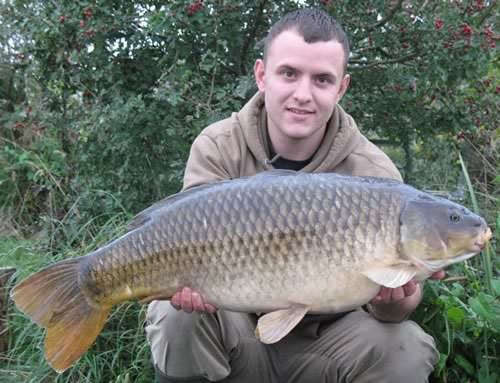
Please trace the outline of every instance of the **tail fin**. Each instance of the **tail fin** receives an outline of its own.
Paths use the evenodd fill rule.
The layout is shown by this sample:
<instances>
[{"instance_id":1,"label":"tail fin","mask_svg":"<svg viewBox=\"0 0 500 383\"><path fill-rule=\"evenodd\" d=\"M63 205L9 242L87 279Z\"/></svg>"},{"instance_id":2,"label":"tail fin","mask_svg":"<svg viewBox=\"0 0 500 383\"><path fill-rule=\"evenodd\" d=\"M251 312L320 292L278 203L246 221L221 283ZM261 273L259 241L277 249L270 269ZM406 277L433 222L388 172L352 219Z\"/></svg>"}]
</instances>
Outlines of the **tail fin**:
<instances>
[{"instance_id":1,"label":"tail fin","mask_svg":"<svg viewBox=\"0 0 500 383\"><path fill-rule=\"evenodd\" d=\"M111 307L101 307L96 304L91 304L78 284L79 258L66 260L50 266L32 275L14 287L11 293L11 297L19 309L31 317L34 322L47 329L45 343L45 356L50 365L58 372L62 372L68 368L86 352L101 331L108 316Z\"/></svg>"}]
</instances>

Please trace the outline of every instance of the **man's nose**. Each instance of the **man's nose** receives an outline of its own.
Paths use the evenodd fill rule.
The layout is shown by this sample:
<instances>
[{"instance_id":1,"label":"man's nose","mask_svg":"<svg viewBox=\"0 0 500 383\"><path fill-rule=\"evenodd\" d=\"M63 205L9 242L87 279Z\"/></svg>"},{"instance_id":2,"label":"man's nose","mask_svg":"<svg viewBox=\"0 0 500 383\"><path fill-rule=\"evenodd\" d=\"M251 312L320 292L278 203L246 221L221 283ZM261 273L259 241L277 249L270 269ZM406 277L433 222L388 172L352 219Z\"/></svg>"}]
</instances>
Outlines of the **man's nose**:
<instances>
[{"instance_id":1,"label":"man's nose","mask_svg":"<svg viewBox=\"0 0 500 383\"><path fill-rule=\"evenodd\" d=\"M301 103L305 103L309 102L312 98L311 87L311 83L309 79L305 78L301 78L300 81L297 82L297 86L294 93L294 97L297 101Z\"/></svg>"}]
</instances>

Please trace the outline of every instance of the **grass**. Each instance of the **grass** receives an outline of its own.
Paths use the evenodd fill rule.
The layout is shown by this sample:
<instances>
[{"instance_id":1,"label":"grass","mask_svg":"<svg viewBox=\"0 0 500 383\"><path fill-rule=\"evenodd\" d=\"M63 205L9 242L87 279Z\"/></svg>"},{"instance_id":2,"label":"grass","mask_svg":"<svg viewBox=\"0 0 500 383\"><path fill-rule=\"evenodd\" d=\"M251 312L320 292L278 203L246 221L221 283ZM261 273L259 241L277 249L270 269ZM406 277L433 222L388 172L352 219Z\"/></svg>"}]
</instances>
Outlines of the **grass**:
<instances>
[{"instance_id":1,"label":"grass","mask_svg":"<svg viewBox=\"0 0 500 383\"><path fill-rule=\"evenodd\" d=\"M10 311L9 322L12 333L9 354L0 357L0 379L2 383L9 382L43 383L48 382L111 382L115 383L136 382L152 382L154 378L153 370L150 364L150 351L144 335L143 327L146 307L135 303L127 303L114 310L96 342L86 354L71 368L61 374L54 372L44 359L43 352L44 331L34 324L22 313L14 309ZM32 272L61 259L82 255L103 244L123 231L126 216L121 214L110 218L104 225L98 227L91 222L84 225L86 229L70 237L80 245L75 248L68 247L55 254L46 244L52 241L45 239L42 243L9 237L0 238L0 266L15 266L18 271L16 277L18 282Z\"/></svg>"},{"instance_id":2,"label":"grass","mask_svg":"<svg viewBox=\"0 0 500 383\"><path fill-rule=\"evenodd\" d=\"M498 246L494 239L481 255L449 268L446 281L430 281L426 283L424 302L412 317L435 339L441 358L430 381L444 383L497 383L500 379L500 287ZM93 346L74 367L62 374L55 373L47 364L43 355L43 331L16 310L11 310L10 321L13 335L9 354L0 357L0 382L30 382L111 382L115 383L136 382L152 382L154 378L150 362L150 351L143 332L145 307L135 303L127 303L114 310L104 329ZM13 237L0 237L0 266L14 266L18 269L17 280L20 280L32 272L60 259L82 255L102 245L122 232L129 217L124 213L109 217L105 215L77 225L66 222L53 222L56 231L50 236L39 241L29 240ZM465 181L467 193L463 202L477 212L481 206L498 206L498 197L475 192L464 161L460 157L459 161ZM491 208L486 213L493 230L500 224L500 213ZM437 175L432 175L432 187L438 190L450 190L446 185L437 185Z\"/></svg>"}]
</instances>

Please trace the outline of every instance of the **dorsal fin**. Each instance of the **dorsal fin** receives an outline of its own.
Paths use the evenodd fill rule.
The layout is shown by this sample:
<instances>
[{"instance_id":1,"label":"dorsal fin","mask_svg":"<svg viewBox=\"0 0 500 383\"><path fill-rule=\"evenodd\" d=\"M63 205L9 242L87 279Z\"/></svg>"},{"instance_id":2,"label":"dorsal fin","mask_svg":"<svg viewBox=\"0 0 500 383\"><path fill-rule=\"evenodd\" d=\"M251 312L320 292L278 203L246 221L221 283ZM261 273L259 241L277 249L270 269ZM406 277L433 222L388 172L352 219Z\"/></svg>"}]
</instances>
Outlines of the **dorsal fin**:
<instances>
[{"instance_id":1,"label":"dorsal fin","mask_svg":"<svg viewBox=\"0 0 500 383\"><path fill-rule=\"evenodd\" d=\"M140 212L134 217L127 227L129 231L136 229L148 222L151 218L154 213L182 199L187 198L208 189L213 187L213 186L222 182L228 182L226 181L220 181L194 187L188 190L183 191L173 194L162 199L154 203L154 204Z\"/></svg>"},{"instance_id":2,"label":"dorsal fin","mask_svg":"<svg viewBox=\"0 0 500 383\"><path fill-rule=\"evenodd\" d=\"M253 176L241 177L240 178L217 181L202 185L193 187L189 189L169 196L159 201L137 214L132 220L127 227L128 231L131 231L140 227L147 223L155 213L166 207L171 205L177 201L192 197L213 188L219 187L224 184L231 183L231 184L242 183L246 183L252 180L262 180L264 178L274 178L282 176L292 176L297 174L298 172L291 170L286 170L278 169L276 170L271 170L259 173Z\"/></svg>"}]
</instances>

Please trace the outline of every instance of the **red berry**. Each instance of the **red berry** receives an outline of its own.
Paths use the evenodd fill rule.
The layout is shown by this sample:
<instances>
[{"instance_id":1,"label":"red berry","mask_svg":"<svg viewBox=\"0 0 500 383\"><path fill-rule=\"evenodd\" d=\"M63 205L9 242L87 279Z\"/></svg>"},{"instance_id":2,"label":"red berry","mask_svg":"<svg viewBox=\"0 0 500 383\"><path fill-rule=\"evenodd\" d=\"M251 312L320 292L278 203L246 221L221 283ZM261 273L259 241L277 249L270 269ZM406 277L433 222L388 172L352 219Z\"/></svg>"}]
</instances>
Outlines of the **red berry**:
<instances>
[{"instance_id":1,"label":"red berry","mask_svg":"<svg viewBox=\"0 0 500 383\"><path fill-rule=\"evenodd\" d=\"M84 16L86 19L90 19L92 16L93 12L91 7L87 7L84 11Z\"/></svg>"},{"instance_id":2,"label":"red berry","mask_svg":"<svg viewBox=\"0 0 500 383\"><path fill-rule=\"evenodd\" d=\"M66 16L62 15L59 17L59 21L61 24L65 22L65 17Z\"/></svg>"},{"instance_id":3,"label":"red berry","mask_svg":"<svg viewBox=\"0 0 500 383\"><path fill-rule=\"evenodd\" d=\"M188 16L191 16L199 11L203 6L202 0L196 0L196 1L190 4L187 8L186 13L187 11Z\"/></svg>"},{"instance_id":4,"label":"red berry","mask_svg":"<svg viewBox=\"0 0 500 383\"><path fill-rule=\"evenodd\" d=\"M465 36L471 36L473 31L471 27L469 25L465 24L462 27L462 34Z\"/></svg>"},{"instance_id":5,"label":"red berry","mask_svg":"<svg viewBox=\"0 0 500 383\"><path fill-rule=\"evenodd\" d=\"M444 21L441 19L439 18L435 20L435 27L438 31L439 30L444 26Z\"/></svg>"}]
</instances>

